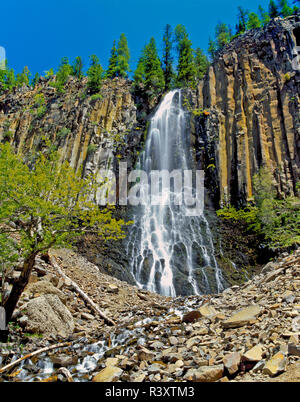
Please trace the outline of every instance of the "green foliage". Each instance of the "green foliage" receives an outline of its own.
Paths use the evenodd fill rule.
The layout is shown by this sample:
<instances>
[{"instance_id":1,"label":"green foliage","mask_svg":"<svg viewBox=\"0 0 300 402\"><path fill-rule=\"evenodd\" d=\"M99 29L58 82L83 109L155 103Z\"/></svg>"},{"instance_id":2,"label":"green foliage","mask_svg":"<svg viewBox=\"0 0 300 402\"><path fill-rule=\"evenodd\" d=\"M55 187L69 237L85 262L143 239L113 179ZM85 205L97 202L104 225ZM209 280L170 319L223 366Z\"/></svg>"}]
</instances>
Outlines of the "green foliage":
<instances>
[{"instance_id":1,"label":"green foliage","mask_svg":"<svg viewBox=\"0 0 300 402\"><path fill-rule=\"evenodd\" d=\"M117 53L117 76L119 77L126 78L128 77L128 73L130 70L129 66L130 54L127 39L124 33L122 33L119 40L118 44Z\"/></svg>"},{"instance_id":2,"label":"green foliage","mask_svg":"<svg viewBox=\"0 0 300 402\"><path fill-rule=\"evenodd\" d=\"M116 239L124 237L123 227L124 221L118 221L112 217L113 207L99 208L93 200L100 185L94 175L83 179L80 171L76 172L67 161L61 164L58 152L47 152L38 154L34 167L30 169L23 161L22 156L15 153L9 144L0 145L0 257L5 264L14 260L17 250L24 261L20 281L15 282L9 296L4 303L7 314L7 320L9 321L19 298L29 280L35 257L40 252L46 251L55 246L69 247L75 238L85 233L93 233L104 239ZM17 246L10 240L12 233L19 238Z\"/></svg>"},{"instance_id":3,"label":"green foliage","mask_svg":"<svg viewBox=\"0 0 300 402\"><path fill-rule=\"evenodd\" d=\"M103 95L99 93L97 93L93 95L90 97L91 102L92 101L99 100L103 99Z\"/></svg>"},{"instance_id":4,"label":"green foliage","mask_svg":"<svg viewBox=\"0 0 300 402\"><path fill-rule=\"evenodd\" d=\"M27 66L25 66L22 72L22 73L17 74L16 82L16 86L20 87L24 85L29 86L30 78L29 80L30 75L31 75Z\"/></svg>"},{"instance_id":5,"label":"green foliage","mask_svg":"<svg viewBox=\"0 0 300 402\"><path fill-rule=\"evenodd\" d=\"M143 57L144 68L145 80L145 88L150 98L158 95L164 91L165 85L164 75L163 71L161 67L161 63L158 57L155 40L152 37L149 44L145 46Z\"/></svg>"},{"instance_id":6,"label":"green foliage","mask_svg":"<svg viewBox=\"0 0 300 402\"><path fill-rule=\"evenodd\" d=\"M275 1L274 0L270 0L269 7L269 15L271 19L275 18L280 16L280 12L278 7Z\"/></svg>"},{"instance_id":7,"label":"green foliage","mask_svg":"<svg viewBox=\"0 0 300 402\"><path fill-rule=\"evenodd\" d=\"M225 23L218 23L215 29L215 40L209 39L209 46L208 51L211 56L213 60L215 56L218 51L222 50L222 49L225 45L231 41L232 37L230 29Z\"/></svg>"},{"instance_id":8,"label":"green foliage","mask_svg":"<svg viewBox=\"0 0 300 402\"><path fill-rule=\"evenodd\" d=\"M87 150L87 154L90 155L95 153L96 152L98 148L96 144L89 144Z\"/></svg>"},{"instance_id":9,"label":"green foliage","mask_svg":"<svg viewBox=\"0 0 300 402\"><path fill-rule=\"evenodd\" d=\"M54 76L54 72L53 68L49 68L51 69L47 71L45 71L45 78L48 79L52 78Z\"/></svg>"},{"instance_id":10,"label":"green foliage","mask_svg":"<svg viewBox=\"0 0 300 402\"><path fill-rule=\"evenodd\" d=\"M259 6L259 13L262 26L266 26L270 21L270 17L267 11L264 10L262 6Z\"/></svg>"},{"instance_id":11,"label":"green foliage","mask_svg":"<svg viewBox=\"0 0 300 402\"><path fill-rule=\"evenodd\" d=\"M236 25L236 34L238 35L242 34L246 31L247 27L248 11L239 6L238 9L238 22Z\"/></svg>"},{"instance_id":12,"label":"green foliage","mask_svg":"<svg viewBox=\"0 0 300 402\"><path fill-rule=\"evenodd\" d=\"M34 88L38 85L40 78L40 77L39 73L36 73L31 83L32 87Z\"/></svg>"},{"instance_id":13,"label":"green foliage","mask_svg":"<svg viewBox=\"0 0 300 402\"><path fill-rule=\"evenodd\" d=\"M0 94L2 91L9 90L10 90L14 88L16 84L16 81L14 71L13 69L8 68L7 61L6 59L5 62L5 69L0 69Z\"/></svg>"},{"instance_id":14,"label":"green foliage","mask_svg":"<svg viewBox=\"0 0 300 402\"><path fill-rule=\"evenodd\" d=\"M237 210L232 206L226 208L218 211L218 215L225 219L231 219L235 221L241 221L247 224L249 229L264 237L268 247L275 249L284 249L289 247L293 247L300 244L300 199L297 197L290 196L285 199L278 199L272 185L272 179L270 173L265 169L261 169L259 174L254 177L255 203L254 205L249 204L245 209Z\"/></svg>"},{"instance_id":15,"label":"green foliage","mask_svg":"<svg viewBox=\"0 0 300 402\"><path fill-rule=\"evenodd\" d=\"M204 77L208 69L210 63L209 62L207 57L200 48L197 48L195 52L195 58L196 76L197 80L202 80Z\"/></svg>"},{"instance_id":16,"label":"green foliage","mask_svg":"<svg viewBox=\"0 0 300 402\"><path fill-rule=\"evenodd\" d=\"M35 115L36 118L40 118L44 116L47 110L46 105L46 101L44 95L41 93L35 95L34 100L33 108L31 111L31 113Z\"/></svg>"},{"instance_id":17,"label":"green foliage","mask_svg":"<svg viewBox=\"0 0 300 402\"><path fill-rule=\"evenodd\" d=\"M179 54L178 67L177 82L177 86L182 87L189 87L195 88L197 71L196 68L195 63L192 46L192 43L189 39L185 29L182 25L176 27L175 31L177 43L177 47Z\"/></svg>"},{"instance_id":18,"label":"green foliage","mask_svg":"<svg viewBox=\"0 0 300 402\"><path fill-rule=\"evenodd\" d=\"M118 74L118 52L116 46L116 41L114 41L113 44L113 46L111 50L111 55L109 61L109 65L108 69L106 73L106 77L112 79L116 78Z\"/></svg>"},{"instance_id":19,"label":"green foliage","mask_svg":"<svg viewBox=\"0 0 300 402\"><path fill-rule=\"evenodd\" d=\"M253 12L252 12L248 14L247 28L248 30L253 29L260 28L262 24L257 14Z\"/></svg>"},{"instance_id":20,"label":"green foliage","mask_svg":"<svg viewBox=\"0 0 300 402\"><path fill-rule=\"evenodd\" d=\"M165 91L169 91L171 89L173 78L174 80L173 61L173 57L172 53L173 49L173 35L171 26L168 23L165 28L165 30L163 38L163 55L162 60L163 68L165 83Z\"/></svg>"},{"instance_id":21,"label":"green foliage","mask_svg":"<svg viewBox=\"0 0 300 402\"><path fill-rule=\"evenodd\" d=\"M102 82L104 73L104 71L101 65L100 65L98 57L96 55L92 55L91 57L90 55L90 67L88 71L87 70L88 81L87 86L90 92L94 94L99 92L102 86Z\"/></svg>"},{"instance_id":22,"label":"green foliage","mask_svg":"<svg viewBox=\"0 0 300 402\"><path fill-rule=\"evenodd\" d=\"M57 138L60 139L65 139L71 132L72 131L68 128L65 127L60 130L59 131L56 135Z\"/></svg>"},{"instance_id":23,"label":"green foliage","mask_svg":"<svg viewBox=\"0 0 300 402\"><path fill-rule=\"evenodd\" d=\"M79 79L79 80L83 78L83 62L81 57L79 56L77 56L74 61L73 63L72 70L72 75L73 75Z\"/></svg>"},{"instance_id":24,"label":"green foliage","mask_svg":"<svg viewBox=\"0 0 300 402\"><path fill-rule=\"evenodd\" d=\"M64 91L64 87L70 75L72 75L73 71L73 70L69 62L67 57L63 57L65 58L62 58L60 66L56 75L56 79L54 83L52 84L58 91L59 92L63 93Z\"/></svg>"},{"instance_id":25,"label":"green foliage","mask_svg":"<svg viewBox=\"0 0 300 402\"><path fill-rule=\"evenodd\" d=\"M145 47L139 60L137 68L134 74L135 89L142 88L146 94L148 99L152 99L154 97L159 95L164 91L165 85L164 73L162 69L160 60L157 53L156 44L154 38L151 38L150 42Z\"/></svg>"}]
</instances>

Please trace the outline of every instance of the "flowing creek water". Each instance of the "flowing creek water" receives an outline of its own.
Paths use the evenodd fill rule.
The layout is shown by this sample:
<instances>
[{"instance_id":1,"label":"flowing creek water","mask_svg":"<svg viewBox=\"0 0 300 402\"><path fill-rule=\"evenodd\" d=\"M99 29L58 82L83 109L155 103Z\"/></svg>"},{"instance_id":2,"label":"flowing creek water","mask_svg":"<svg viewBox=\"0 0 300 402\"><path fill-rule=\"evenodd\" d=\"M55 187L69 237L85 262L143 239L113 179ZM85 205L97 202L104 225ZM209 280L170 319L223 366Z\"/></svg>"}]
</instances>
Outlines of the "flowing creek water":
<instances>
[{"instance_id":1,"label":"flowing creek water","mask_svg":"<svg viewBox=\"0 0 300 402\"><path fill-rule=\"evenodd\" d=\"M101 364L106 358L118 355L131 356L134 348L140 345L148 344L151 325L164 327L164 322L173 319L181 320L185 312L191 311L200 306L203 302L203 298L195 296L187 299L180 298L174 299L174 306L167 311L163 312L160 316L146 317L139 319L132 317L128 317L128 321L123 323L118 329L113 329L111 333L107 334L101 334L97 340L92 343L90 339L84 338L80 338L71 342L71 345L60 349L58 351L45 352L31 359L29 358L17 364L11 372L14 373L10 380L26 382L35 382L44 381L58 375L58 370L60 366L54 363L52 356L76 356L76 362L63 365L70 371L74 382L90 382L95 374L102 369ZM10 363L25 355L24 351L23 353L15 353ZM0 352L0 365L4 362Z\"/></svg>"}]
</instances>

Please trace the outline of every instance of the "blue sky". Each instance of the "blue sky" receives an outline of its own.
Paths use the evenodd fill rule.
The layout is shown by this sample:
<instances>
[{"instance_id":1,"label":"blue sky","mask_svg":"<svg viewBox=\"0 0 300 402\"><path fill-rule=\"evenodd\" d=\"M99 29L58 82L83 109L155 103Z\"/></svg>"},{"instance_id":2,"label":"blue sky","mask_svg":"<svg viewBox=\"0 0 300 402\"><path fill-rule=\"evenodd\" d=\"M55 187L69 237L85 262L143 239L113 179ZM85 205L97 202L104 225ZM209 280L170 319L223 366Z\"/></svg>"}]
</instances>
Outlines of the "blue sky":
<instances>
[{"instance_id":1,"label":"blue sky","mask_svg":"<svg viewBox=\"0 0 300 402\"><path fill-rule=\"evenodd\" d=\"M206 51L209 36L213 36L215 25L220 21L230 24L234 27L236 22L237 6L241 6L252 11L257 11L259 3L267 9L269 0L151 0L57 0L47 1L35 0L19 1L11 0L1 3L0 43L6 50L6 55L10 66L19 72L26 64L32 73L38 72L42 73L52 67L56 69L62 57L67 56L71 61L78 55L82 56L86 67L89 61L88 56L94 53L98 56L102 65L106 68L110 54L110 50L114 39L118 39L122 32L126 33L131 53L131 67L134 68L144 45L154 36L157 42L158 49L161 49L164 28L167 23L174 27L178 24L185 24L194 48L201 47Z\"/></svg>"}]
</instances>

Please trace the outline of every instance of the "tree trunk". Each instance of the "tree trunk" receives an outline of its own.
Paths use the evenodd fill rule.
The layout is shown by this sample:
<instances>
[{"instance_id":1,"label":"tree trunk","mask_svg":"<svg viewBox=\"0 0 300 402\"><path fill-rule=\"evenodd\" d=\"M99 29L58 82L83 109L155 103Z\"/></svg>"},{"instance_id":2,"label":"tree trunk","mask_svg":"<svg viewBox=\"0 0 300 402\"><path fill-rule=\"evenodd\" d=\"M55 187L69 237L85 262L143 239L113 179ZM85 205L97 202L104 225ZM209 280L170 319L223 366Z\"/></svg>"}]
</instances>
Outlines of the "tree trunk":
<instances>
[{"instance_id":1,"label":"tree trunk","mask_svg":"<svg viewBox=\"0 0 300 402\"><path fill-rule=\"evenodd\" d=\"M7 325L10 321L17 304L25 288L29 281L31 273L33 269L37 252L34 252L28 256L25 260L23 265L23 269L19 278L15 280L11 291L8 298L4 303L3 307L5 308L6 316L6 323Z\"/></svg>"}]
</instances>

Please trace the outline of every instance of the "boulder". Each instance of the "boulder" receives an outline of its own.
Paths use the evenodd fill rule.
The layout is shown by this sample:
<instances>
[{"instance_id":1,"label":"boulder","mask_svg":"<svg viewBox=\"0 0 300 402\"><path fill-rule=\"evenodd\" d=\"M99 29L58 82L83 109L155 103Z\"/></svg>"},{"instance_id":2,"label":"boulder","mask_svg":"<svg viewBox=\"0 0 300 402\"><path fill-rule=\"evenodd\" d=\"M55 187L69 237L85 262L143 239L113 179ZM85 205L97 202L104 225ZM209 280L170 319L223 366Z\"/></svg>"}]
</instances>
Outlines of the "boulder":
<instances>
[{"instance_id":1,"label":"boulder","mask_svg":"<svg viewBox=\"0 0 300 402\"><path fill-rule=\"evenodd\" d=\"M261 311L262 310L260 306L254 305L241 310L234 314L228 319L221 324L225 328L236 328L241 327L248 324L249 322L254 321Z\"/></svg>"},{"instance_id":2,"label":"boulder","mask_svg":"<svg viewBox=\"0 0 300 402\"><path fill-rule=\"evenodd\" d=\"M207 305L203 305L199 310L200 313L202 317L207 318L209 318L215 316L217 313L213 306Z\"/></svg>"},{"instance_id":3,"label":"boulder","mask_svg":"<svg viewBox=\"0 0 300 402\"><path fill-rule=\"evenodd\" d=\"M257 345L251 349L245 353L244 353L242 357L243 361L254 362L258 362L262 360L263 356L263 350L261 345Z\"/></svg>"},{"instance_id":4,"label":"boulder","mask_svg":"<svg viewBox=\"0 0 300 402\"><path fill-rule=\"evenodd\" d=\"M109 366L107 367L94 376L92 382L114 382L118 381L121 376L123 372L123 370L117 367L111 366Z\"/></svg>"},{"instance_id":5,"label":"boulder","mask_svg":"<svg viewBox=\"0 0 300 402\"><path fill-rule=\"evenodd\" d=\"M266 364L263 370L263 374L266 374L271 376L272 377L277 375L285 371L287 362L285 355L283 353L279 352L270 359Z\"/></svg>"},{"instance_id":6,"label":"boulder","mask_svg":"<svg viewBox=\"0 0 300 402\"><path fill-rule=\"evenodd\" d=\"M200 367L199 369L192 369L188 370L188 371L184 377L184 380L194 382L214 382L222 378L223 376L224 368L223 364L219 364L221 365Z\"/></svg>"},{"instance_id":7,"label":"boulder","mask_svg":"<svg viewBox=\"0 0 300 402\"><path fill-rule=\"evenodd\" d=\"M75 327L73 318L70 312L67 308L61 301L57 295L52 294L48 295L44 295L36 298L28 302L23 308L26 308L26 315L28 318L26 325L26 332L42 334L46 336L52 335L56 337L66 338L72 335Z\"/></svg>"},{"instance_id":8,"label":"boulder","mask_svg":"<svg viewBox=\"0 0 300 402\"><path fill-rule=\"evenodd\" d=\"M228 371L230 375L232 375L236 373L239 369L239 367L241 360L241 354L237 352L236 352L229 354L224 357L223 362L225 367Z\"/></svg>"},{"instance_id":9,"label":"boulder","mask_svg":"<svg viewBox=\"0 0 300 402\"><path fill-rule=\"evenodd\" d=\"M185 314L182 319L182 322L187 323L192 323L199 320L201 318L201 314L200 311L192 311Z\"/></svg>"},{"instance_id":10,"label":"boulder","mask_svg":"<svg viewBox=\"0 0 300 402\"><path fill-rule=\"evenodd\" d=\"M53 286L53 285L50 281L44 280L39 281L34 283L31 283L26 287L24 292L24 296L29 295L36 295L40 296L45 295L56 295L65 305L66 301L66 295L60 290Z\"/></svg>"}]
</instances>

